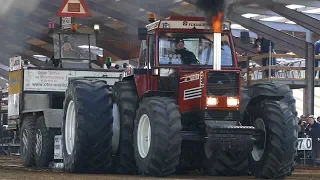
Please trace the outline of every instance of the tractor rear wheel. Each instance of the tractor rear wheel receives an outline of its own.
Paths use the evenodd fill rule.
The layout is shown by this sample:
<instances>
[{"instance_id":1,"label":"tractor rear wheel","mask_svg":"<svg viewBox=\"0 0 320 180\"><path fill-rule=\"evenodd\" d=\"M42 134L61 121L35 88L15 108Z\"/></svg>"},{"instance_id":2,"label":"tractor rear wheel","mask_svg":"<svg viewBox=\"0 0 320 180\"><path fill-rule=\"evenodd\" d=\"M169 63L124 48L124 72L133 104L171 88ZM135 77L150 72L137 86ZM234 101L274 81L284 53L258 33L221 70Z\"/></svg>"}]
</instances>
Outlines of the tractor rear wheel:
<instances>
[{"instance_id":1,"label":"tractor rear wheel","mask_svg":"<svg viewBox=\"0 0 320 180\"><path fill-rule=\"evenodd\" d=\"M135 122L134 137L134 145L135 159L142 174L160 177L168 176L174 173L179 162L179 158L181 153L182 133L181 116L178 110L178 108L174 100L164 97L148 97L143 99L140 103Z\"/></svg>"},{"instance_id":2,"label":"tractor rear wheel","mask_svg":"<svg viewBox=\"0 0 320 180\"><path fill-rule=\"evenodd\" d=\"M113 159L113 167L115 172L121 174L133 174L137 173L136 163L134 156L133 139L133 135L134 121L138 104L138 97L135 85L131 82L127 81L120 81L122 82L117 82L113 88L114 106L113 110L114 112L114 124L113 143L112 148L115 155Z\"/></svg>"},{"instance_id":3,"label":"tractor rear wheel","mask_svg":"<svg viewBox=\"0 0 320 180\"><path fill-rule=\"evenodd\" d=\"M20 137L20 152L24 167L28 168L31 167L35 166L35 160L34 156L35 146L36 137L35 136L35 127L36 121L33 115L27 115L23 120L21 128Z\"/></svg>"},{"instance_id":4,"label":"tractor rear wheel","mask_svg":"<svg viewBox=\"0 0 320 180\"><path fill-rule=\"evenodd\" d=\"M278 101L272 100L264 100L259 104L249 105L250 108L249 113L254 118L253 124L256 129L260 131L262 136L258 142L256 142L251 153L250 159L253 173L257 178L266 178L270 179L283 178L288 174L294 161L295 151L296 153L297 131L297 126L296 117L286 103Z\"/></svg>"},{"instance_id":5,"label":"tractor rear wheel","mask_svg":"<svg viewBox=\"0 0 320 180\"><path fill-rule=\"evenodd\" d=\"M62 148L64 168L66 172L79 173L104 173L109 171L111 163L112 139L112 124L113 120L112 111L112 96L105 81L99 80L73 80L70 84L67 90L64 105L64 112L62 132Z\"/></svg>"},{"instance_id":6,"label":"tractor rear wheel","mask_svg":"<svg viewBox=\"0 0 320 180\"><path fill-rule=\"evenodd\" d=\"M52 162L54 158L54 135L55 135L53 130L49 130L46 126L44 116L40 116L37 120L36 125L36 140L35 151L34 155L37 168L48 168L51 161Z\"/></svg>"},{"instance_id":7,"label":"tractor rear wheel","mask_svg":"<svg viewBox=\"0 0 320 180\"><path fill-rule=\"evenodd\" d=\"M214 151L211 150L206 152L205 151L204 169L209 175L214 176L244 176L249 174L248 159L248 154L247 152L235 151L232 150L228 151Z\"/></svg>"}]
</instances>

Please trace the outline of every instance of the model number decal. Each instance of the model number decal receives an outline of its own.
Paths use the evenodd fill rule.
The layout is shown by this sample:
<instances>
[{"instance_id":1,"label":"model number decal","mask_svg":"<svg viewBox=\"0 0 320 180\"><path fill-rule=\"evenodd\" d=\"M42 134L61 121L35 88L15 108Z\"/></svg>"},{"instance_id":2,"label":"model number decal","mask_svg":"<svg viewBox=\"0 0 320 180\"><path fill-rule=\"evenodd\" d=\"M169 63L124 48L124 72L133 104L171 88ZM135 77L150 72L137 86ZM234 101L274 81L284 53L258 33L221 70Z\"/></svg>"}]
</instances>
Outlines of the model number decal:
<instances>
[{"instance_id":1,"label":"model number decal","mask_svg":"<svg viewBox=\"0 0 320 180\"><path fill-rule=\"evenodd\" d=\"M191 75L180 78L180 83L190 82L193 81L201 79L200 78L200 74L194 74L192 75Z\"/></svg>"}]
</instances>

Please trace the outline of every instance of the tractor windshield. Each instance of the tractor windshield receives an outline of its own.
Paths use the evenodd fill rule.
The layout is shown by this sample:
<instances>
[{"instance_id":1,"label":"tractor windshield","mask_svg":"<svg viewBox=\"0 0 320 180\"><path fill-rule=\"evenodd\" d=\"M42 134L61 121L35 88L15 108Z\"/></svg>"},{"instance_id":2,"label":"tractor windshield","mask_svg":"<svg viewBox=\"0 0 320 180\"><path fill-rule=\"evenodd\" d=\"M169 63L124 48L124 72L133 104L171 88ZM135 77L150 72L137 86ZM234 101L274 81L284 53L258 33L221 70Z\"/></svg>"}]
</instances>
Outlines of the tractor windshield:
<instances>
[{"instance_id":1,"label":"tractor windshield","mask_svg":"<svg viewBox=\"0 0 320 180\"><path fill-rule=\"evenodd\" d=\"M161 32L159 38L159 65L169 64L173 64L179 65L183 64L190 65L213 65L213 41L214 35L211 33L188 33L190 34L183 33L179 33ZM229 36L225 34L222 34L221 47L221 66L233 66L232 53L232 48L230 47L230 43Z\"/></svg>"}]
</instances>

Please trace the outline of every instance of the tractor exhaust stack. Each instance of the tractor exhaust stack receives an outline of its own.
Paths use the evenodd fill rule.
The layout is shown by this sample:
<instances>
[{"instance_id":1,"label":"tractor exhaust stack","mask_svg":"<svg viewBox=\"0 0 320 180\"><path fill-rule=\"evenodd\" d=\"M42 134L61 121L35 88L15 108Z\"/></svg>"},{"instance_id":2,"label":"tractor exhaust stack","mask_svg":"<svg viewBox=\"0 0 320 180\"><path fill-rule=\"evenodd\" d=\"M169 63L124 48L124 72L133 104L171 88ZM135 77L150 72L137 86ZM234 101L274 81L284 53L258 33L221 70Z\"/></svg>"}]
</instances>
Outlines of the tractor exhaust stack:
<instances>
[{"instance_id":1,"label":"tractor exhaust stack","mask_svg":"<svg viewBox=\"0 0 320 180\"><path fill-rule=\"evenodd\" d=\"M222 22L223 14L222 12L218 12L217 16L212 16L212 23L211 21L212 28L214 35L214 45L212 50L213 58L213 70L221 70L221 40Z\"/></svg>"}]
</instances>

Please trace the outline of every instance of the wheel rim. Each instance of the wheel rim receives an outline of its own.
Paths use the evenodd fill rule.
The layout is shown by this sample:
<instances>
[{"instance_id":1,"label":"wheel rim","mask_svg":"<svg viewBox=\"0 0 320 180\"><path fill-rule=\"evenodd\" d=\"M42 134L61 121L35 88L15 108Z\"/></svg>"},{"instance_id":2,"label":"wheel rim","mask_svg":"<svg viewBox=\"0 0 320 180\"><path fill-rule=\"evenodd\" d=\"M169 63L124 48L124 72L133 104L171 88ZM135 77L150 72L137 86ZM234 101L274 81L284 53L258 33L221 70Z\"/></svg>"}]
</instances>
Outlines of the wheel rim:
<instances>
[{"instance_id":1,"label":"wheel rim","mask_svg":"<svg viewBox=\"0 0 320 180\"><path fill-rule=\"evenodd\" d=\"M261 143L264 145L261 147L258 146L257 143L254 143L252 153L251 151L252 157L255 161L260 161L263 156L265 150L266 144L266 130L265 125L263 119L259 118L254 121L254 127L258 130L263 132L262 138L260 139L258 143Z\"/></svg>"},{"instance_id":2,"label":"wheel rim","mask_svg":"<svg viewBox=\"0 0 320 180\"><path fill-rule=\"evenodd\" d=\"M39 156L41 154L42 146L42 134L40 130L38 128L36 135L36 152Z\"/></svg>"},{"instance_id":3,"label":"wheel rim","mask_svg":"<svg viewBox=\"0 0 320 180\"><path fill-rule=\"evenodd\" d=\"M114 155L117 152L120 138L120 116L119 109L117 104L113 104L113 117L114 119L113 124L113 128L112 145L112 151Z\"/></svg>"},{"instance_id":4,"label":"wheel rim","mask_svg":"<svg viewBox=\"0 0 320 180\"><path fill-rule=\"evenodd\" d=\"M75 106L73 101L70 101L68 105L66 116L65 131L65 141L67 153L70 155L72 152L74 148L75 134L76 119L75 118Z\"/></svg>"},{"instance_id":5,"label":"wheel rim","mask_svg":"<svg viewBox=\"0 0 320 180\"><path fill-rule=\"evenodd\" d=\"M140 118L138 126L137 135L137 145L139 153L141 158L145 158L148 154L150 148L151 140L151 130L150 121L148 115L144 114L140 117Z\"/></svg>"},{"instance_id":6,"label":"wheel rim","mask_svg":"<svg viewBox=\"0 0 320 180\"><path fill-rule=\"evenodd\" d=\"M28 145L28 140L27 136L28 132L27 129L24 129L22 133L22 144L23 142L22 152L21 152L24 156L26 154L28 147L27 143Z\"/></svg>"}]
</instances>

